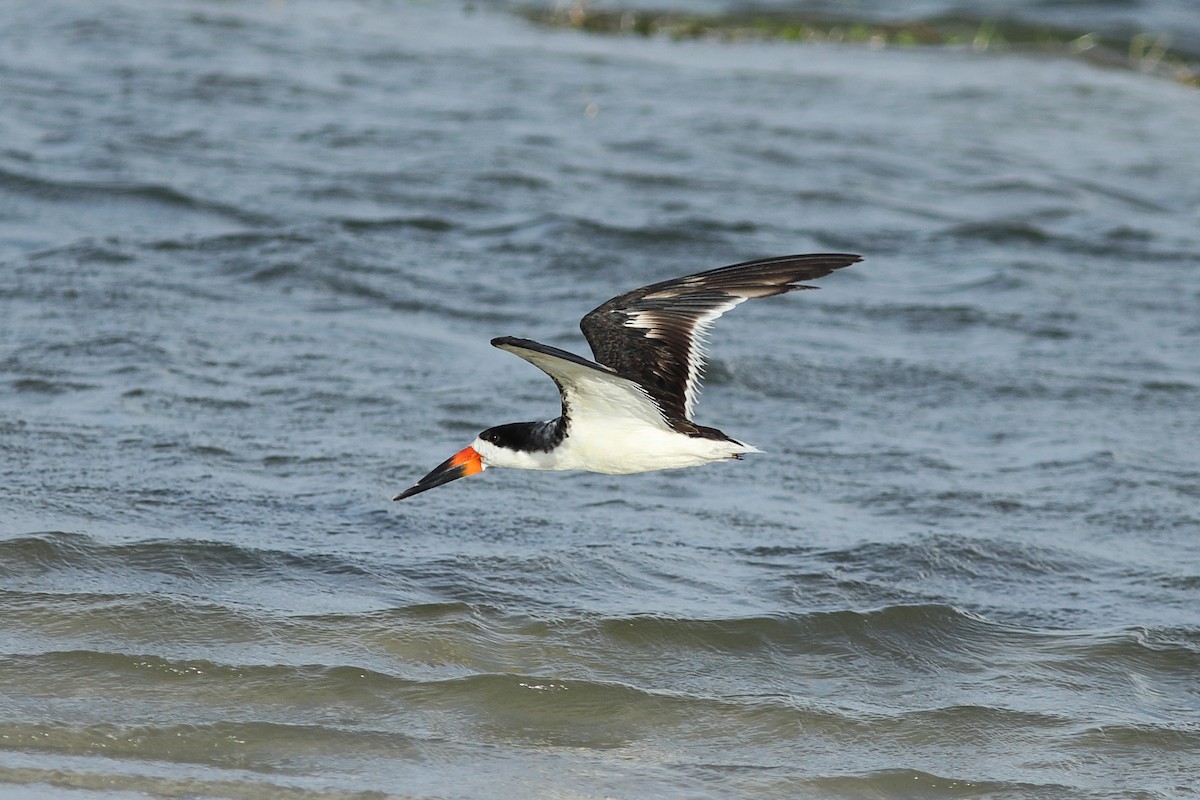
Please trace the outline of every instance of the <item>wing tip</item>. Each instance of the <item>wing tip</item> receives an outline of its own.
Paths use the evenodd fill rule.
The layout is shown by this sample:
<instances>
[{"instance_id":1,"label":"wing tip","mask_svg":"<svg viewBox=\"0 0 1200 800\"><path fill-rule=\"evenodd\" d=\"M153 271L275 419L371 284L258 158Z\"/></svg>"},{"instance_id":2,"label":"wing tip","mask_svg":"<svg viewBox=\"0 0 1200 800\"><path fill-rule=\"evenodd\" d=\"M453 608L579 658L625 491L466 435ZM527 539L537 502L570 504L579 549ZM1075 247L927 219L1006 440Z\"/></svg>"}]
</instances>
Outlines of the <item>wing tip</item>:
<instances>
[{"instance_id":1,"label":"wing tip","mask_svg":"<svg viewBox=\"0 0 1200 800\"><path fill-rule=\"evenodd\" d=\"M821 268L825 270L819 274L812 275L796 280L810 280L826 276L836 271L862 262L864 258L860 254L842 253L818 253L814 254L799 254L792 256L780 257L784 260L793 259L810 262L821 261ZM819 289L819 286L796 283L787 284L786 291L807 290Z\"/></svg>"},{"instance_id":2,"label":"wing tip","mask_svg":"<svg viewBox=\"0 0 1200 800\"><path fill-rule=\"evenodd\" d=\"M810 253L779 257L781 261L790 260L813 262L823 262L822 265L834 270L844 268L863 261L864 257L860 254L846 253Z\"/></svg>"},{"instance_id":3,"label":"wing tip","mask_svg":"<svg viewBox=\"0 0 1200 800\"><path fill-rule=\"evenodd\" d=\"M490 343L495 347L510 352L534 364L545 371L547 371L543 364L539 364L537 356L531 357L530 353L569 362L608 374L616 374L612 368L589 360L571 352L530 339L510 336L503 336L492 339ZM552 377L554 373L548 372Z\"/></svg>"}]
</instances>

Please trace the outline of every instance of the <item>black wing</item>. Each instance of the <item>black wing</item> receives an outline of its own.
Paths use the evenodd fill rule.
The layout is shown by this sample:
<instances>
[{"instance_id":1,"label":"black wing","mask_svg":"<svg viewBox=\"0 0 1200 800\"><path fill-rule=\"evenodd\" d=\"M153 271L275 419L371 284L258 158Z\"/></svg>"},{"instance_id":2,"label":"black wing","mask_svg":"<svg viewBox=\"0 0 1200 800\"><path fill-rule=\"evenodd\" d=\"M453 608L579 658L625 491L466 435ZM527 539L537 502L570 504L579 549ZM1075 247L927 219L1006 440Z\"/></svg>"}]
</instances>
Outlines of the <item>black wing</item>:
<instances>
[{"instance_id":1,"label":"black wing","mask_svg":"<svg viewBox=\"0 0 1200 800\"><path fill-rule=\"evenodd\" d=\"M587 314L579 324L598 362L644 387L667 414L692 419L704 366L704 341L711 323L725 312L748 299L773 296L794 290L814 287L798 285L800 281L816 279L862 260L857 254L812 254L784 256L732 265L646 286L613 298Z\"/></svg>"}]
</instances>

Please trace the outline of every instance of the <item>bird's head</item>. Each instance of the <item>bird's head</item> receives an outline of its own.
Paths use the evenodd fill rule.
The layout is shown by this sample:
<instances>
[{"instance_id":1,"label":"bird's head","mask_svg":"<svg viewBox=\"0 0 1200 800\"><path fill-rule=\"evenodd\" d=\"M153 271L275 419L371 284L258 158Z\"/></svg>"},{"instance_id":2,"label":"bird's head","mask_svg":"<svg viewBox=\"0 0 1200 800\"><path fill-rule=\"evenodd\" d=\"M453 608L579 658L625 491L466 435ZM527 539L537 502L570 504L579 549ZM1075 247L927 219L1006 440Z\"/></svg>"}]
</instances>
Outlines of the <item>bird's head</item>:
<instances>
[{"instance_id":1,"label":"bird's head","mask_svg":"<svg viewBox=\"0 0 1200 800\"><path fill-rule=\"evenodd\" d=\"M522 446L528 439L530 429L534 427L534 423L514 423L490 428L484 431L468 446L437 466L410 488L392 499L401 500L461 478L476 474L490 466L503 467L532 468L528 462L531 458Z\"/></svg>"}]
</instances>

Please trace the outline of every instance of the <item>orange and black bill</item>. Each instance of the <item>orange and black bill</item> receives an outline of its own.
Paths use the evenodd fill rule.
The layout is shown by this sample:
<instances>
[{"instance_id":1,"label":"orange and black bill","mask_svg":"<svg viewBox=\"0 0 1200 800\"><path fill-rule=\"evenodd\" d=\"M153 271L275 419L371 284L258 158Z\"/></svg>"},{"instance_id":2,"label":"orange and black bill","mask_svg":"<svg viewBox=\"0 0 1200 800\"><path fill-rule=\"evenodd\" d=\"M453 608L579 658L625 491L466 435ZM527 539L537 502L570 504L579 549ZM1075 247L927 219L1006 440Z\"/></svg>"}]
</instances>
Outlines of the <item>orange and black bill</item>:
<instances>
[{"instance_id":1,"label":"orange and black bill","mask_svg":"<svg viewBox=\"0 0 1200 800\"><path fill-rule=\"evenodd\" d=\"M484 468L479 453L469 446L464 449L442 463L426 475L412 487L393 498L398 501L461 478L481 472Z\"/></svg>"}]
</instances>

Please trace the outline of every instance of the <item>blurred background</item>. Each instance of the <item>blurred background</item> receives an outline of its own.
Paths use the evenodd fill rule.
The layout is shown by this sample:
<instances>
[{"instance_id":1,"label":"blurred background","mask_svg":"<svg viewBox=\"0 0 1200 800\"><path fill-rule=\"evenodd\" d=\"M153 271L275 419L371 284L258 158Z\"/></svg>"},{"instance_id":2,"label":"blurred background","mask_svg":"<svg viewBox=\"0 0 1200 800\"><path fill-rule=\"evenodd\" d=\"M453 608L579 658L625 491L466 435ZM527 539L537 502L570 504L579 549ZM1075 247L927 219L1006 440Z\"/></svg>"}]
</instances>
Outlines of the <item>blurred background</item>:
<instances>
[{"instance_id":1,"label":"blurred background","mask_svg":"<svg viewBox=\"0 0 1200 800\"><path fill-rule=\"evenodd\" d=\"M654 3L127 0L5 0L0 46L0 795L15 798L763 798L1193 798L1200 783L1200 683L1200 16L1191 0ZM698 420L763 448L764 456L692 470L630 476L492 471L395 505L389 499L491 424L556 417L558 396L544 374L487 344L496 335L524 336L586 354L577 320L608 297L651 282L757 257L818 251L860 252L865 260L807 292L743 305L716 325Z\"/></svg>"}]
</instances>

